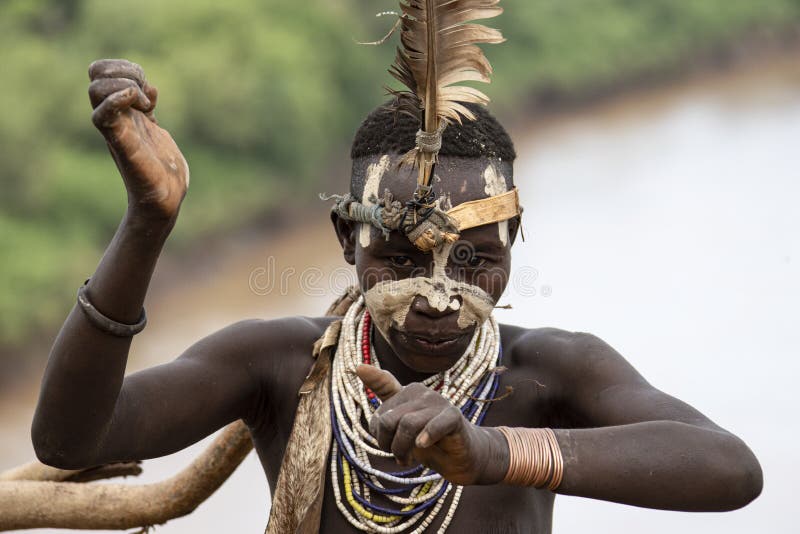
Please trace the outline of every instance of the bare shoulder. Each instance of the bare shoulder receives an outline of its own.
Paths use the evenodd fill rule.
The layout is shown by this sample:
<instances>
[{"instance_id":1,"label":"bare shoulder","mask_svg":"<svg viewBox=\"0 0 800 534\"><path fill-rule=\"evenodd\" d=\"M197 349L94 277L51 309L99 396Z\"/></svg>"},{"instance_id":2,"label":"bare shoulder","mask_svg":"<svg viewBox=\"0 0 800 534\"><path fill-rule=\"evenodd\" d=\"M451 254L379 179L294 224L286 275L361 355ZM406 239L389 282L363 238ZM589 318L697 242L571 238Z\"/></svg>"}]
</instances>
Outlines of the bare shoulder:
<instances>
[{"instance_id":1,"label":"bare shoulder","mask_svg":"<svg viewBox=\"0 0 800 534\"><path fill-rule=\"evenodd\" d=\"M524 372L535 373L537 380L546 385L548 400L568 416L563 419L566 427L607 426L657 420L669 420L714 428L718 428L701 413L687 404L655 388L618 352L597 336L581 332L573 332L552 328L526 329L506 326L510 343L511 364Z\"/></svg>"},{"instance_id":2,"label":"bare shoulder","mask_svg":"<svg viewBox=\"0 0 800 534\"><path fill-rule=\"evenodd\" d=\"M214 340L230 349L227 353L236 354L242 357L255 356L260 359L279 358L288 351L293 352L297 350L308 350L309 354L314 342L323 335L324 331L336 317L317 317L291 316L274 319L248 319L237 322L213 334L204 340L210 341Z\"/></svg>"},{"instance_id":3,"label":"bare shoulder","mask_svg":"<svg viewBox=\"0 0 800 534\"><path fill-rule=\"evenodd\" d=\"M207 338L217 337L222 341L239 344L241 348L254 347L264 349L309 341L313 342L322 335L329 324L337 318L333 317L318 317L290 316L273 319L247 319L236 322Z\"/></svg>"},{"instance_id":4,"label":"bare shoulder","mask_svg":"<svg viewBox=\"0 0 800 534\"><path fill-rule=\"evenodd\" d=\"M590 333L570 331L551 327L525 328L509 325L501 325L501 331L504 347L514 365L523 366L543 366L555 369L560 368L572 370L587 369L605 361L616 360L625 361L618 353L600 338Z\"/></svg>"},{"instance_id":5,"label":"bare shoulder","mask_svg":"<svg viewBox=\"0 0 800 534\"><path fill-rule=\"evenodd\" d=\"M244 372L262 386L266 383L277 382L306 371L312 359L311 352L314 343L324 332L327 327L334 319L330 317L310 317L293 316L275 319L247 319L232 324L200 340L181 355L178 361L195 362L212 369L225 373Z\"/></svg>"},{"instance_id":6,"label":"bare shoulder","mask_svg":"<svg viewBox=\"0 0 800 534\"><path fill-rule=\"evenodd\" d=\"M649 386L644 379L623 356L602 339L590 333L569 331L550 327L529 329L504 325L502 329L505 348L510 366L523 369L535 369L536 373L548 381L551 393L574 400L576 396L590 396L601 390L615 386L627 386L636 387Z\"/></svg>"}]
</instances>

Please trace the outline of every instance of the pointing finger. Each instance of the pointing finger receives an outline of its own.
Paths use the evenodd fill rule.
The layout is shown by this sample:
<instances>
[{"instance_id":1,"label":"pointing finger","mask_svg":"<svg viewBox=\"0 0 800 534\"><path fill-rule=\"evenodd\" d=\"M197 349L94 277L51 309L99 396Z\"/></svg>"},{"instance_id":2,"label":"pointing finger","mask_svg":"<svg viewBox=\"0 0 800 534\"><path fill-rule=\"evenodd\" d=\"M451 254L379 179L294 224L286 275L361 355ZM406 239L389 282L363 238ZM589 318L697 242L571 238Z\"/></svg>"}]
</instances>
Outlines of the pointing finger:
<instances>
[{"instance_id":1,"label":"pointing finger","mask_svg":"<svg viewBox=\"0 0 800 534\"><path fill-rule=\"evenodd\" d=\"M368 387L378 396L381 401L386 401L402 390L402 386L396 378L392 374L387 371L368 365L361 364L356 368L356 372L359 377L364 383Z\"/></svg>"}]
</instances>

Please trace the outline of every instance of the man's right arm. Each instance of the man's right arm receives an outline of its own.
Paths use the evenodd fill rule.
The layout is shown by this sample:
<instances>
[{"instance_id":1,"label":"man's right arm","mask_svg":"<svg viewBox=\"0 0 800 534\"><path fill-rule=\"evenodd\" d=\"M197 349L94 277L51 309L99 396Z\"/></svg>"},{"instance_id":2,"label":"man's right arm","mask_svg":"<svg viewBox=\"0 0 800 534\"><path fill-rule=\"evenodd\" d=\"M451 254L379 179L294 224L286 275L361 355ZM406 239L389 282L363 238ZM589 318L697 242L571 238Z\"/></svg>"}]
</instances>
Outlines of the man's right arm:
<instances>
[{"instance_id":1,"label":"man's right arm","mask_svg":"<svg viewBox=\"0 0 800 534\"><path fill-rule=\"evenodd\" d=\"M131 338L115 336L92 324L77 304L68 316L52 348L32 429L32 437L37 455L47 463L63 467L81 467L111 461L163 454L183 447L242 415L242 401L255 385L246 370L216 369L227 352L244 347L234 345L256 335L254 325L239 325L203 340L173 363L136 374L123 381ZM125 60L101 60L91 65L89 94L93 109L92 121L104 136L128 191L128 209L115 235L85 290L85 296L100 313L118 323L133 324L139 320L150 279L160 251L174 224L188 184L188 166L169 133L158 126L153 115L157 91L146 82L141 67ZM183 431L176 434L172 429L181 423ZM243 340L231 342L237 336Z\"/></svg>"}]
</instances>

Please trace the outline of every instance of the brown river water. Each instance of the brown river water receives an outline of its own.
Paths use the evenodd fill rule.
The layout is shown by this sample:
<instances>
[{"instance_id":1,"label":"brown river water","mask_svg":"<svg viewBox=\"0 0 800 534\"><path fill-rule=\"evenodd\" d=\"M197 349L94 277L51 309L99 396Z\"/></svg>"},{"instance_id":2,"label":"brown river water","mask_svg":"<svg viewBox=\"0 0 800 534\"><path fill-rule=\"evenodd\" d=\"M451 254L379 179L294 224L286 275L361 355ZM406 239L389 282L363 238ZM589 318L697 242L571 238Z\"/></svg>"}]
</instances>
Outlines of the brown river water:
<instances>
[{"instance_id":1,"label":"brown river water","mask_svg":"<svg viewBox=\"0 0 800 534\"><path fill-rule=\"evenodd\" d=\"M800 434L793 390L799 375L800 260L800 61L780 60L642 92L529 123L512 133L517 145L516 181L523 197L525 241L514 245L514 274L504 301L512 310L498 310L499 320L527 326L550 326L595 333L620 351L656 386L692 404L751 445L766 471L764 495L745 509L727 514L693 514L655 511L568 497L557 498L554 533L678 532L781 533L799 532L790 520L796 475L800 470L797 451ZM324 207L300 228L275 235L241 237L209 248L188 269L166 256L147 302L150 326L136 338L129 365L130 371L168 361L202 336L242 318L322 313L336 290L354 279L340 258ZM263 532L269 508L268 489L257 458L252 453L222 489L190 516L157 528L157 532L176 534L204 532ZM33 381L21 379L19 387L0 398L0 470L33 459L28 430L37 392ZM174 455L145 462L145 474L129 483L161 480L191 461L205 442Z\"/></svg>"}]
</instances>

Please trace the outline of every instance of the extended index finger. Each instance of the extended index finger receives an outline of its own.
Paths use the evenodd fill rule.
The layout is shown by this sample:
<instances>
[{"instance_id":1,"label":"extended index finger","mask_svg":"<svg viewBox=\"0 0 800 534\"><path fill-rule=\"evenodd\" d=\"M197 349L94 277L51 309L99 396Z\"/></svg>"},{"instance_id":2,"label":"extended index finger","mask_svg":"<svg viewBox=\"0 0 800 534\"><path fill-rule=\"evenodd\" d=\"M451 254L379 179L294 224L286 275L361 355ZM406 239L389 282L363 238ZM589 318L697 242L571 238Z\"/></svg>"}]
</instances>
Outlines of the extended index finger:
<instances>
[{"instance_id":1,"label":"extended index finger","mask_svg":"<svg viewBox=\"0 0 800 534\"><path fill-rule=\"evenodd\" d=\"M373 366L361 364L356 369L356 373L366 386L370 388L382 401L386 401L397 393L402 390L402 386L396 378L392 374L387 371L379 369Z\"/></svg>"},{"instance_id":2,"label":"extended index finger","mask_svg":"<svg viewBox=\"0 0 800 534\"><path fill-rule=\"evenodd\" d=\"M145 83L145 75L142 67L137 64L127 60L121 59L102 59L93 62L89 68L89 76L92 81L101 78L127 78L135 81L141 88Z\"/></svg>"}]
</instances>

